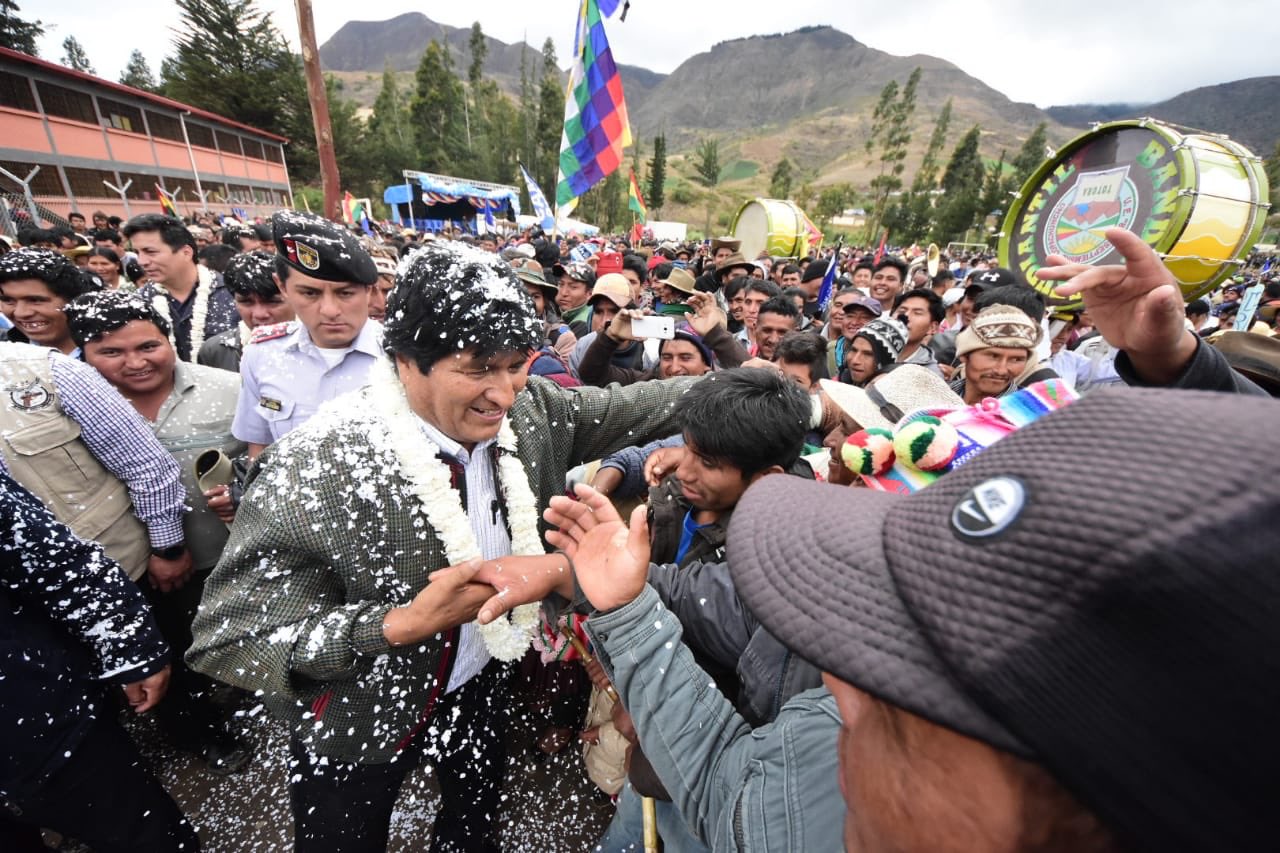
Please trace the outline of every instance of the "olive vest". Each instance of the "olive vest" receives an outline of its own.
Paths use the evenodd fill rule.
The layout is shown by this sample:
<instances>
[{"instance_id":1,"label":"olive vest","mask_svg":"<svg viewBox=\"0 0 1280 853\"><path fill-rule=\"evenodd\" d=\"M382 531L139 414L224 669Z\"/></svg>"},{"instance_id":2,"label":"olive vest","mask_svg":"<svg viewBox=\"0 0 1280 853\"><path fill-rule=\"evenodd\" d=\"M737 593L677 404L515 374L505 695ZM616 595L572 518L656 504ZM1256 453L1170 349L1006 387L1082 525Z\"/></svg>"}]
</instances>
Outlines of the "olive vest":
<instances>
[{"instance_id":1,"label":"olive vest","mask_svg":"<svg viewBox=\"0 0 1280 853\"><path fill-rule=\"evenodd\" d=\"M47 350L0 341L0 449L14 479L42 500L58 520L68 525L80 538L98 541L135 581L147 570L150 546L146 528L135 516L126 486L97 460L83 443L79 424L64 412L53 378Z\"/></svg>"}]
</instances>

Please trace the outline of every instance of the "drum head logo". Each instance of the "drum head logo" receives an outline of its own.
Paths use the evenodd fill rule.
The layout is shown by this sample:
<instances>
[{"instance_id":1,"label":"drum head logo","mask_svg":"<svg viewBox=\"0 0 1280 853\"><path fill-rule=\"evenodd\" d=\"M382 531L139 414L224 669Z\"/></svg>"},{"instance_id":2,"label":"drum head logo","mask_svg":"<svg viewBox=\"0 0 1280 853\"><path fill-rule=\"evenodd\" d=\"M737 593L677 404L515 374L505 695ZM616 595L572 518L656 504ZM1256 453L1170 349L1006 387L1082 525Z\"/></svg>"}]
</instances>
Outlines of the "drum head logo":
<instances>
[{"instance_id":1,"label":"drum head logo","mask_svg":"<svg viewBox=\"0 0 1280 853\"><path fill-rule=\"evenodd\" d=\"M1043 233L1045 254L1060 254L1073 263L1091 264L1113 249L1104 237L1104 230L1114 227L1129 229L1137 215L1137 190L1128 175L1129 166L1109 170L1079 173L1073 186L1063 194L1049 214Z\"/></svg>"},{"instance_id":2,"label":"drum head logo","mask_svg":"<svg viewBox=\"0 0 1280 853\"><path fill-rule=\"evenodd\" d=\"M42 385L39 380L34 380L27 384L7 387L6 392L12 408L22 411L35 411L49 406L52 398L49 390Z\"/></svg>"}]
</instances>

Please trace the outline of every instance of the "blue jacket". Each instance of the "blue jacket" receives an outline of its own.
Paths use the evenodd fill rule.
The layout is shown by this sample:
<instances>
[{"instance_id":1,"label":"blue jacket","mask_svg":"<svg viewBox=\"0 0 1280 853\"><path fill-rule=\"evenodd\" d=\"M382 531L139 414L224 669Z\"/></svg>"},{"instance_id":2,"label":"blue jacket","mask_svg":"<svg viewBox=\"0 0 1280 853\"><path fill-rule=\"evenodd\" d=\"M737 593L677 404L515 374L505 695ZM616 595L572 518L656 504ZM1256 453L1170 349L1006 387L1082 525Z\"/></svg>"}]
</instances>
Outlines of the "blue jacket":
<instances>
[{"instance_id":1,"label":"blue jacket","mask_svg":"<svg viewBox=\"0 0 1280 853\"><path fill-rule=\"evenodd\" d=\"M138 588L97 543L83 541L52 516L42 503L6 474L0 473L0 672L0 732L4 733L0 754L0 795L17 799L34 790L65 763L99 715L115 713L104 694L107 685L132 683L155 673L168 663L169 651Z\"/></svg>"},{"instance_id":2,"label":"blue jacket","mask_svg":"<svg viewBox=\"0 0 1280 853\"><path fill-rule=\"evenodd\" d=\"M774 723L753 730L696 665L682 638L682 625L648 585L637 599L613 611L591 615L585 626L622 701L631 714L644 751L691 829L715 851L804 851L812 853L841 850L845 809L838 782L837 735L841 724L833 697L823 688L806 691L784 704Z\"/></svg>"}]
</instances>

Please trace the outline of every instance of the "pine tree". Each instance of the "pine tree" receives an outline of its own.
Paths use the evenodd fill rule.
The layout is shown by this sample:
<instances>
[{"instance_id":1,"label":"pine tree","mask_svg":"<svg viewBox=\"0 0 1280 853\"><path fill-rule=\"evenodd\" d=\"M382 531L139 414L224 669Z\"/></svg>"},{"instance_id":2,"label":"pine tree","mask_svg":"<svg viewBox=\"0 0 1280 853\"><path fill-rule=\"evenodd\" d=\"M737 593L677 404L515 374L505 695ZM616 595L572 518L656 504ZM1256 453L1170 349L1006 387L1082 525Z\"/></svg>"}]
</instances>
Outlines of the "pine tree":
<instances>
[{"instance_id":1,"label":"pine tree","mask_svg":"<svg viewBox=\"0 0 1280 853\"><path fill-rule=\"evenodd\" d=\"M980 129L976 124L957 143L942 179L943 198L937 210L934 231L934 242L945 244L961 237L972 227L980 207L985 172L979 152Z\"/></svg>"},{"instance_id":2,"label":"pine tree","mask_svg":"<svg viewBox=\"0 0 1280 853\"><path fill-rule=\"evenodd\" d=\"M517 126L519 112L518 107L510 98L500 92L495 81L486 80L481 90L483 99L487 102L486 113L487 130L486 163L488 179L495 182L524 184L522 180L518 180L519 140L517 136L503 130Z\"/></svg>"},{"instance_id":3,"label":"pine tree","mask_svg":"<svg viewBox=\"0 0 1280 853\"><path fill-rule=\"evenodd\" d=\"M877 231L884 220L892 193L901 189L903 182L901 176L905 168L905 160L911 137L911 123L916 103L916 92L922 68L916 67L896 97L891 97L886 103L878 104L873 119L873 127L880 142L880 174L871 180L872 200L872 211L869 224L873 233ZM885 91L892 91L887 85Z\"/></svg>"},{"instance_id":4,"label":"pine tree","mask_svg":"<svg viewBox=\"0 0 1280 853\"><path fill-rule=\"evenodd\" d=\"M633 139L631 168L635 175L639 187L643 172L642 139L638 138Z\"/></svg>"},{"instance_id":5,"label":"pine tree","mask_svg":"<svg viewBox=\"0 0 1280 853\"><path fill-rule=\"evenodd\" d=\"M865 144L865 150L870 156L892 118L893 106L898 94L899 87L896 80L891 80L882 89L873 112L871 129ZM868 164L874 161L869 157Z\"/></svg>"},{"instance_id":6,"label":"pine tree","mask_svg":"<svg viewBox=\"0 0 1280 853\"><path fill-rule=\"evenodd\" d=\"M42 20L27 21L19 17L19 7L16 0L0 0L0 46L34 56L38 56L37 40L45 34Z\"/></svg>"},{"instance_id":7,"label":"pine tree","mask_svg":"<svg viewBox=\"0 0 1280 853\"><path fill-rule=\"evenodd\" d=\"M939 159L946 141L952 113L952 101L948 99L938 116L920 167L914 176L911 187L892 217L894 223L888 223L895 233L901 235L902 240L919 241L929 232L933 213L933 191L937 187Z\"/></svg>"},{"instance_id":8,"label":"pine tree","mask_svg":"<svg viewBox=\"0 0 1280 853\"><path fill-rule=\"evenodd\" d=\"M627 189L627 180L621 170L615 170L581 196L579 202L580 216L597 225L607 232L619 230L629 224L629 217L624 224L625 196Z\"/></svg>"},{"instance_id":9,"label":"pine tree","mask_svg":"<svg viewBox=\"0 0 1280 853\"><path fill-rule=\"evenodd\" d=\"M536 163L537 155L535 141L537 122L537 102L534 96L534 88L527 56L527 44L522 42L521 47L520 76L520 88L517 123L517 136L519 148L519 161L529 170L531 175L536 174Z\"/></svg>"},{"instance_id":10,"label":"pine tree","mask_svg":"<svg viewBox=\"0 0 1280 853\"><path fill-rule=\"evenodd\" d=\"M336 158L343 187L358 196L371 195L374 182L381 180L382 176L375 159L368 156L368 131L366 123L357 116L358 106L355 101L343 97L343 84L331 75L325 75L326 92L330 115L330 123Z\"/></svg>"},{"instance_id":11,"label":"pine tree","mask_svg":"<svg viewBox=\"0 0 1280 853\"><path fill-rule=\"evenodd\" d=\"M561 139L564 125L565 95L561 72L557 64L554 43L547 37L542 48L542 71L540 79L533 170L535 179L549 199L554 200L558 181L558 167Z\"/></svg>"},{"instance_id":12,"label":"pine tree","mask_svg":"<svg viewBox=\"0 0 1280 853\"><path fill-rule=\"evenodd\" d=\"M64 54L60 64L77 71L92 74L96 73L82 46L74 36L69 35L62 42Z\"/></svg>"},{"instance_id":13,"label":"pine tree","mask_svg":"<svg viewBox=\"0 0 1280 853\"><path fill-rule=\"evenodd\" d=\"M157 84L147 61L145 57L140 50L134 49L131 53L126 67L119 80L121 84L145 91L153 92L157 90Z\"/></svg>"},{"instance_id":14,"label":"pine tree","mask_svg":"<svg viewBox=\"0 0 1280 853\"><path fill-rule=\"evenodd\" d=\"M425 171L450 173L459 170L464 163L466 152L464 117L465 96L461 83L453 73L449 50L432 40L424 53L415 75L416 88L410 103L411 124L416 136L418 159Z\"/></svg>"},{"instance_id":15,"label":"pine tree","mask_svg":"<svg viewBox=\"0 0 1280 853\"><path fill-rule=\"evenodd\" d=\"M301 184L316 178L318 174L314 127L300 59L294 55L268 15L261 11L253 0L176 0L182 18L175 30L174 53L161 64L161 92L168 97L291 139L284 152L292 177Z\"/></svg>"},{"instance_id":16,"label":"pine tree","mask_svg":"<svg viewBox=\"0 0 1280 853\"><path fill-rule=\"evenodd\" d=\"M1006 152L1002 149L998 162L991 165L987 171L979 208L979 212L982 217L995 213L998 217L1003 214L1008 196L1010 181L1005 177Z\"/></svg>"},{"instance_id":17,"label":"pine tree","mask_svg":"<svg viewBox=\"0 0 1280 853\"><path fill-rule=\"evenodd\" d=\"M470 61L468 67L468 82L470 101L464 100L464 113L466 122L467 144L469 151L475 152L475 138L485 136L485 125L480 91L483 80L483 66L487 53L487 44L480 24L477 20L472 26L469 41ZM475 125L473 135L473 121Z\"/></svg>"},{"instance_id":18,"label":"pine tree","mask_svg":"<svg viewBox=\"0 0 1280 853\"><path fill-rule=\"evenodd\" d=\"M665 203L666 143L664 133L654 137L653 155L648 164L648 180L645 196L646 202L651 212L656 217Z\"/></svg>"},{"instance_id":19,"label":"pine tree","mask_svg":"<svg viewBox=\"0 0 1280 853\"><path fill-rule=\"evenodd\" d=\"M402 170L416 167L413 134L409 126L408 98L401 88L388 63L384 70L381 88L373 106L373 111L368 123L368 152L375 165L377 175L386 182L398 182L402 177Z\"/></svg>"},{"instance_id":20,"label":"pine tree","mask_svg":"<svg viewBox=\"0 0 1280 853\"><path fill-rule=\"evenodd\" d=\"M696 148L694 158L694 167L698 174L699 182L709 188L716 186L719 182L722 169L720 158L719 141L713 138L707 137L700 141Z\"/></svg>"},{"instance_id":21,"label":"pine tree","mask_svg":"<svg viewBox=\"0 0 1280 853\"><path fill-rule=\"evenodd\" d=\"M795 179L794 167L789 158L784 156L776 165L771 176L769 193L771 197L778 199L788 199Z\"/></svg>"},{"instance_id":22,"label":"pine tree","mask_svg":"<svg viewBox=\"0 0 1280 853\"><path fill-rule=\"evenodd\" d=\"M1013 172L1008 181L1010 191L1018 190L1046 158L1047 139L1046 130L1046 124L1041 122L1028 137L1011 162Z\"/></svg>"}]
</instances>

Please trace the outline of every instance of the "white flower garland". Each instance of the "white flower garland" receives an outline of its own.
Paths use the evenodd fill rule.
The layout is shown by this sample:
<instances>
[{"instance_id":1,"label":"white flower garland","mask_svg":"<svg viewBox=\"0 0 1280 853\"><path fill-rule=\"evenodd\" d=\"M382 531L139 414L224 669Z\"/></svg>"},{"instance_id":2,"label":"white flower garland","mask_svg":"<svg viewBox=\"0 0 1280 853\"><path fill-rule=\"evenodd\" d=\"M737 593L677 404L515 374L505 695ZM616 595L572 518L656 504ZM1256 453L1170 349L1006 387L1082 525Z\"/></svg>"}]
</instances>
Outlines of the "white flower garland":
<instances>
[{"instance_id":1,"label":"white flower garland","mask_svg":"<svg viewBox=\"0 0 1280 853\"><path fill-rule=\"evenodd\" d=\"M191 322L191 359L194 363L197 354L204 341L209 299L213 288L213 273L202 265L197 265L198 278ZM156 283L162 292L153 298L152 305L159 314L168 319L170 326L169 341L177 351L177 342L176 338L177 324L169 308L169 304L162 285Z\"/></svg>"},{"instance_id":2,"label":"white flower garland","mask_svg":"<svg viewBox=\"0 0 1280 853\"><path fill-rule=\"evenodd\" d=\"M453 487L451 468L437 457L441 450L424 435L410 406L402 385L388 360L381 360L370 373L370 399L378 415L385 422L399 468L444 548L450 566L483 557L458 491ZM545 551L538 530L537 502L516 452L517 440L508 420L504 418L498 435L498 481L507 505L513 555L543 555ZM528 649L539 622L540 605L528 604L515 607L508 618L499 618L486 625L474 623L491 656L503 661L518 661Z\"/></svg>"}]
</instances>

